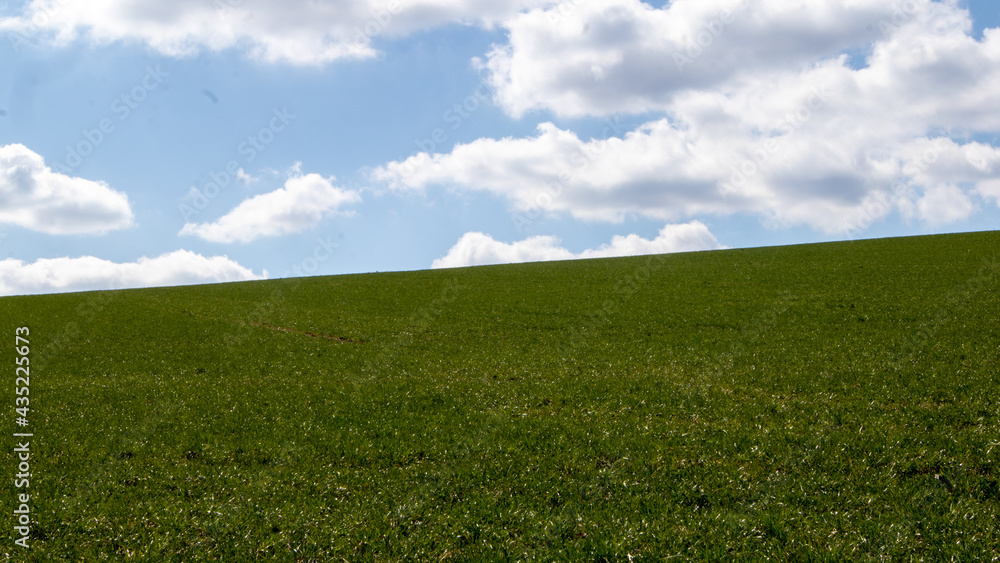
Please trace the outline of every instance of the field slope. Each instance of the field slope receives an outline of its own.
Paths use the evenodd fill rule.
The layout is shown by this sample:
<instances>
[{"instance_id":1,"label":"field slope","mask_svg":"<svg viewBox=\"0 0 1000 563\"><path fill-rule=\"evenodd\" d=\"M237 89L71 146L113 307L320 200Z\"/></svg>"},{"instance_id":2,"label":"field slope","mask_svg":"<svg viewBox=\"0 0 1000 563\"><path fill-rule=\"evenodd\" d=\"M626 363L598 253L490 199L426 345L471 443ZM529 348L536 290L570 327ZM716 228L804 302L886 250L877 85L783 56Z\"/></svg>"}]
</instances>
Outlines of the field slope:
<instances>
[{"instance_id":1,"label":"field slope","mask_svg":"<svg viewBox=\"0 0 1000 563\"><path fill-rule=\"evenodd\" d=\"M842 561L926 560L987 561L1000 558L1000 233L993 232L658 256L283 280L187 287L1 298L0 318L10 343L0 356L10 375L2 397L14 430L14 327L31 327L32 528L29 551L13 545L13 508L4 511L8 535L0 551L18 560L277 561L646 561L733 560ZM7 477L6 507L13 505L14 442L8 436Z\"/></svg>"}]
</instances>

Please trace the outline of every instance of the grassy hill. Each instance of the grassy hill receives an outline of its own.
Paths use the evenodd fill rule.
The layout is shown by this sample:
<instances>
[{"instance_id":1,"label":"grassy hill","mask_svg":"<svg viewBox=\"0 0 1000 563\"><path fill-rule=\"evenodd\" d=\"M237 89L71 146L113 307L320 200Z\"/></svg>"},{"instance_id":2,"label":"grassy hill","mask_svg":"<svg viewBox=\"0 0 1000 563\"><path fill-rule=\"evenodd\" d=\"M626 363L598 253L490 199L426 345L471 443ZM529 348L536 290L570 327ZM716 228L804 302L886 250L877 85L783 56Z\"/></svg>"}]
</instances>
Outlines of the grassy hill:
<instances>
[{"instance_id":1,"label":"grassy hill","mask_svg":"<svg viewBox=\"0 0 1000 563\"><path fill-rule=\"evenodd\" d=\"M830 561L937 560L986 561L1000 557L1000 232L641 257L6 298L0 299L0 319L12 345L19 325L31 328L32 527L29 550L14 546L12 534L0 550L19 560L99 560L454 561L505 560L628 561L747 560ZM14 431L14 351L11 345L0 356L10 372L3 396ZM13 438L8 440L6 507L15 502Z\"/></svg>"}]
</instances>

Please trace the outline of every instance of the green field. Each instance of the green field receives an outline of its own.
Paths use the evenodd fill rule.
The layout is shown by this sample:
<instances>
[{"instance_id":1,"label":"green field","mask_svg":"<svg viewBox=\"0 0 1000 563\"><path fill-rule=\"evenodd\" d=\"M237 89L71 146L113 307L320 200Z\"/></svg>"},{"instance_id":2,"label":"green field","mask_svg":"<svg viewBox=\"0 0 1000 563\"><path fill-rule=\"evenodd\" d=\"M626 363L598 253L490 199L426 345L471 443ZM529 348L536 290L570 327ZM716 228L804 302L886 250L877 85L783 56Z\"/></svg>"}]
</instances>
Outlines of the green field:
<instances>
[{"instance_id":1,"label":"green field","mask_svg":"<svg viewBox=\"0 0 1000 563\"><path fill-rule=\"evenodd\" d=\"M15 327L30 327L31 548L14 546L15 438L7 437L4 553L13 560L284 561L987 561L1000 559L1000 231L660 256L293 279L216 285L1 298L0 317L9 345L0 356L10 372L3 392L11 433L24 430L14 425Z\"/></svg>"}]
</instances>

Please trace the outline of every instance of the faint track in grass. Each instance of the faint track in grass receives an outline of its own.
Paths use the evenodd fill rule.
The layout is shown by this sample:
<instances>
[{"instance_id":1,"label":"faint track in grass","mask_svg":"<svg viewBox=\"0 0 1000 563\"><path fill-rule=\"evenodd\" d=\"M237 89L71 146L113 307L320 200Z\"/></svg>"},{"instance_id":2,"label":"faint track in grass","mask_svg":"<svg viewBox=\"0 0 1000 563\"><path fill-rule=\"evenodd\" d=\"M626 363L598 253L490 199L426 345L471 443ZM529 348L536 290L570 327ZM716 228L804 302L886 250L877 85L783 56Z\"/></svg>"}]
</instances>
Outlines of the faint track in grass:
<instances>
[{"instance_id":1,"label":"faint track in grass","mask_svg":"<svg viewBox=\"0 0 1000 563\"><path fill-rule=\"evenodd\" d=\"M322 338L342 342L360 344L361 341L345 337L318 333L273 325L265 323L253 322L247 322L246 324L289 333L305 335L314 338Z\"/></svg>"},{"instance_id":2,"label":"faint track in grass","mask_svg":"<svg viewBox=\"0 0 1000 563\"><path fill-rule=\"evenodd\" d=\"M179 314L194 316L199 318L224 322L241 325L246 325L264 328L272 330L294 334L346 343L361 344L361 340L354 339L347 337L320 333L279 326L266 323L250 321L244 321L208 316L184 310Z\"/></svg>"}]
</instances>

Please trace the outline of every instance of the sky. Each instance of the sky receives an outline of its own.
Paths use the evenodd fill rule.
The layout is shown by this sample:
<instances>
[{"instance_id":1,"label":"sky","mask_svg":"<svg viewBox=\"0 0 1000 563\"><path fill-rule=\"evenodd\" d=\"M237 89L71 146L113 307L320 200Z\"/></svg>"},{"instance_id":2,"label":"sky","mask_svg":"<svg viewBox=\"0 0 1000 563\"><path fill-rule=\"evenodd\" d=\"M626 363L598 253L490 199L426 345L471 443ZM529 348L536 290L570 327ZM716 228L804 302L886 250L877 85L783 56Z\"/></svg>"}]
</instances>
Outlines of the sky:
<instances>
[{"instance_id":1,"label":"sky","mask_svg":"<svg viewBox=\"0 0 1000 563\"><path fill-rule=\"evenodd\" d=\"M996 229L1000 221L1000 7L994 0L679 0L644 3L637 0L345 0L341 1L269 0L36 0L0 2L0 295L32 294L707 250Z\"/></svg>"}]
</instances>

